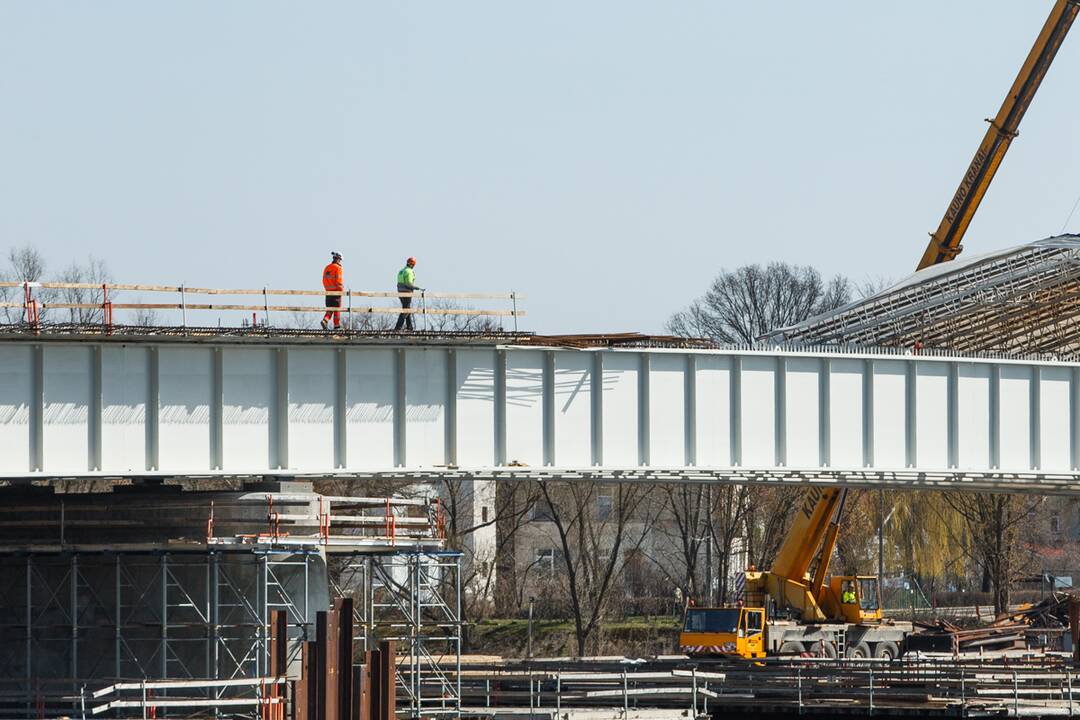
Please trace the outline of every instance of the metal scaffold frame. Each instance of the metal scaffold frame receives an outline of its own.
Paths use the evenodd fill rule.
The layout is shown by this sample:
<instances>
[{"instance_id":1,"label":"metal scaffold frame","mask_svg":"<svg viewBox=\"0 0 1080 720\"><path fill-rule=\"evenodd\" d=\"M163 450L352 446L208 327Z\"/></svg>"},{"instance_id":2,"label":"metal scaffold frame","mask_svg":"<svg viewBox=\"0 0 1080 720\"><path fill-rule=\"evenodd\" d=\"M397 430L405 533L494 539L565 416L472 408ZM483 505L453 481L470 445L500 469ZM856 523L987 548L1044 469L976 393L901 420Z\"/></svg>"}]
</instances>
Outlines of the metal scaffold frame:
<instances>
[{"instance_id":1,"label":"metal scaffold frame","mask_svg":"<svg viewBox=\"0 0 1080 720\"><path fill-rule=\"evenodd\" d=\"M38 708L46 695L55 700L57 691L41 691L42 678L55 688L61 680L73 699L100 679L233 679L261 677L269 674L269 617L275 608L287 612L290 651L295 656L301 640L314 638L314 612L321 608L313 582L323 558L317 550L251 548L186 552L24 552L0 554L0 575L10 580L0 585L0 643L24 650L0 655L0 676L7 679L0 715ZM10 699L22 694L22 702L11 704Z\"/></svg>"},{"instance_id":2,"label":"metal scaffold frame","mask_svg":"<svg viewBox=\"0 0 1080 720\"><path fill-rule=\"evenodd\" d=\"M332 596L351 597L358 651L374 650L381 641L394 641L399 714L411 718L460 715L461 592L461 553L408 546L380 551L318 544L317 540L308 545L211 546L200 550L29 550L0 552L0 645L21 649L0 658L0 716L22 717L48 707L60 714L75 712L96 687L123 680L190 681L206 687L206 701L227 698L231 704L258 695L258 687L240 682L272 676L271 613L276 610L286 615L286 665L299 669L302 644L316 639L316 612L329 608Z\"/></svg>"},{"instance_id":3,"label":"metal scaffold frame","mask_svg":"<svg viewBox=\"0 0 1080 720\"><path fill-rule=\"evenodd\" d=\"M353 607L355 640L363 650L372 650L382 641L394 641L398 650L396 674L399 694L406 700L398 712L412 718L459 715L461 706L460 664L461 648L461 553L449 551L404 551L375 554L353 554L334 558L340 563L339 573L331 573L331 591L341 597L354 597Z\"/></svg>"}]
</instances>

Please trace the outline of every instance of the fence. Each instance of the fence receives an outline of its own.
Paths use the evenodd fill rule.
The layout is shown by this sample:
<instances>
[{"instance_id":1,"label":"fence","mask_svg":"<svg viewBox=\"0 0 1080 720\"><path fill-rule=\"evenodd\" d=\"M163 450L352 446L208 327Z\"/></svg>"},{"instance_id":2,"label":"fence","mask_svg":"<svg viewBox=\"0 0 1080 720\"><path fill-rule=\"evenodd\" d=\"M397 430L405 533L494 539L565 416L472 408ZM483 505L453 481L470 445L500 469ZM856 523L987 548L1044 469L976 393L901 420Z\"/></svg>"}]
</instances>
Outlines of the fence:
<instances>
[{"instance_id":1,"label":"fence","mask_svg":"<svg viewBox=\"0 0 1080 720\"><path fill-rule=\"evenodd\" d=\"M285 697L274 688L287 682L283 677L225 680L177 680L116 683L93 693L92 698L97 704L90 707L90 715L112 711L114 717L130 717L129 712L137 709L140 718L157 717L158 710L179 709L194 712L227 708L235 712L251 708L266 720L277 720L285 718ZM228 690L248 690L251 694L247 696L221 697L220 692ZM84 700L82 717L86 717Z\"/></svg>"},{"instance_id":2,"label":"fence","mask_svg":"<svg viewBox=\"0 0 1080 720\"><path fill-rule=\"evenodd\" d=\"M1053 658L986 661L770 659L756 662L720 661L635 660L630 667L614 658L573 661L536 661L470 665L462 669L462 698L465 711L479 713L507 707L529 708L531 717L560 717L572 708L621 708L624 718L629 710L643 708L692 708L695 715L722 707L725 713L753 712L818 713L831 709L858 715L936 713L963 716L974 714L1013 717L1026 716L1069 715L1080 713L1080 701L1076 670Z\"/></svg>"},{"instance_id":3,"label":"fence","mask_svg":"<svg viewBox=\"0 0 1080 720\"><path fill-rule=\"evenodd\" d=\"M460 318L512 318L516 331L518 318L526 314L518 305L525 296L514 291L507 293L435 293L424 290L408 293L355 290L332 291L259 288L216 288L138 284L39 282L7 282L0 282L0 309L19 312L20 321L32 327L41 326L50 310L69 310L72 321L82 324L98 324L109 330L114 326L114 311L135 311L144 319L159 311L179 311L180 327L189 327L188 313L205 312L243 313L241 321L247 323L247 313L251 313L251 325L257 325L262 314L262 324L273 325L272 315L340 312L350 325L357 318L404 314L421 318L454 316ZM145 293L175 295L175 302L117 302L117 293ZM340 307L305 304L281 304L311 297L340 297ZM479 309L456 304L474 300L496 300L510 305L501 309ZM371 303L372 299L400 299L410 298L418 300L417 307L379 306ZM215 302L199 301L203 297L230 298L258 298L261 302ZM11 301L12 290L21 290L21 301ZM361 300L368 304L356 304L353 300Z\"/></svg>"}]
</instances>

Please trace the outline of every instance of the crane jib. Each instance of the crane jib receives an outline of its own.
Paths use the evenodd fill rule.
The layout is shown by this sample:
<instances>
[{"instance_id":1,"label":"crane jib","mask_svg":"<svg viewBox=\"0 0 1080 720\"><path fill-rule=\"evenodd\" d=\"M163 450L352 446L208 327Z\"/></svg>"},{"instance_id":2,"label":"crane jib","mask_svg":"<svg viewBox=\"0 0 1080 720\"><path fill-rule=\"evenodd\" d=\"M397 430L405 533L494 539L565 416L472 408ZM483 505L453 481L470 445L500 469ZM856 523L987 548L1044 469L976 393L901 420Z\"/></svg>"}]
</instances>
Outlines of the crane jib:
<instances>
[{"instance_id":1,"label":"crane jib","mask_svg":"<svg viewBox=\"0 0 1080 720\"><path fill-rule=\"evenodd\" d=\"M822 490L817 487L812 487L805 498L802 508L802 512L808 520L812 517L814 510L822 496Z\"/></svg>"},{"instance_id":2,"label":"crane jib","mask_svg":"<svg viewBox=\"0 0 1080 720\"><path fill-rule=\"evenodd\" d=\"M962 239L1012 140L1018 133L1019 125L1024 115L1080 10L1080 0L1058 0L1051 12L1015 81L979 147L948 207L939 227L931 236L931 240L917 268L921 269L950 260L960 252Z\"/></svg>"},{"instance_id":3,"label":"crane jib","mask_svg":"<svg viewBox=\"0 0 1080 720\"><path fill-rule=\"evenodd\" d=\"M989 154L980 147L970 165L968 170L949 207L946 217L947 222L953 223L966 204L971 189L983 173Z\"/></svg>"}]
</instances>

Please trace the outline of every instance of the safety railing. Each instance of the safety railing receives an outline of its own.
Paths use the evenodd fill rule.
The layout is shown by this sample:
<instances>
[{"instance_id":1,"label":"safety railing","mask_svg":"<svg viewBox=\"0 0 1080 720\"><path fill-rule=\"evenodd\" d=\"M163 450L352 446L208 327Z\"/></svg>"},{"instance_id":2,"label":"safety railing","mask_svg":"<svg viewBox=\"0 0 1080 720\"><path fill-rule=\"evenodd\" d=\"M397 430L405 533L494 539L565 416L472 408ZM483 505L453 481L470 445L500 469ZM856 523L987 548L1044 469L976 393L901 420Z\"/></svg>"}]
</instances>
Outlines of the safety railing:
<instances>
[{"instance_id":1,"label":"safety railing","mask_svg":"<svg viewBox=\"0 0 1080 720\"><path fill-rule=\"evenodd\" d=\"M917 660L771 659L751 662L729 661L624 660L622 666L613 657L572 661L551 659L462 666L461 675L463 708L477 712L491 712L491 708L529 707L531 717L559 717L569 709L621 706L625 710L633 708L686 708L708 715L710 708L723 707L728 713L788 709L801 715L811 709L819 713L832 709L865 715L884 711L909 715L947 711L962 716L977 710L992 716L1026 716L1073 715L1080 713L1080 687L1076 687L1077 670L1056 659L1003 662L974 662Z\"/></svg>"},{"instance_id":2,"label":"safety railing","mask_svg":"<svg viewBox=\"0 0 1080 720\"><path fill-rule=\"evenodd\" d=\"M226 680L163 680L116 683L91 693L93 700L99 702L89 708L91 716L109 712L115 717L131 717L130 713L137 710L139 718L154 718L166 711L174 709L192 712L227 709L234 713L247 711L261 720L285 720L286 698L282 692L275 692L274 687L287 684L285 678L254 678Z\"/></svg>"},{"instance_id":3,"label":"safety railing","mask_svg":"<svg viewBox=\"0 0 1080 720\"><path fill-rule=\"evenodd\" d=\"M371 497L268 493L261 496L253 493L234 500L237 505L257 503L265 506L265 517L245 519L233 517L226 521L228 530L221 533L217 504L210 502L206 524L208 545L265 544L282 546L295 545L305 546L316 544L339 550L363 547L440 548L445 538L445 524L440 501L436 498Z\"/></svg>"},{"instance_id":4,"label":"safety railing","mask_svg":"<svg viewBox=\"0 0 1080 720\"><path fill-rule=\"evenodd\" d=\"M510 318L517 330L517 319L527 314L519 306L525 296L515 291L504 293L454 293L419 290L412 292L375 291L346 289L340 291L264 288L217 288L164 285L107 283L24 282L0 281L0 309L18 312L23 323L36 328L45 322L50 311L68 311L71 318L81 324L97 324L108 330L114 326L115 311L142 313L140 321L126 324L157 324L145 322L148 315L159 312L178 312L179 327L198 326L190 322L189 313L205 312L232 313L240 323L253 325L274 325L285 316L330 313L340 313L348 326L356 325L360 318L399 315L421 318ZM117 293L141 293L173 295L175 302L147 302L118 299ZM477 300L499 301L506 304L501 308L473 308L467 303ZM303 303L302 298L339 298L336 306ZM392 300L409 299L417 301L406 308L398 304L380 305L371 302L378 299ZM208 302L203 298L258 298L260 302ZM21 291L21 300L13 301L13 291Z\"/></svg>"}]
</instances>

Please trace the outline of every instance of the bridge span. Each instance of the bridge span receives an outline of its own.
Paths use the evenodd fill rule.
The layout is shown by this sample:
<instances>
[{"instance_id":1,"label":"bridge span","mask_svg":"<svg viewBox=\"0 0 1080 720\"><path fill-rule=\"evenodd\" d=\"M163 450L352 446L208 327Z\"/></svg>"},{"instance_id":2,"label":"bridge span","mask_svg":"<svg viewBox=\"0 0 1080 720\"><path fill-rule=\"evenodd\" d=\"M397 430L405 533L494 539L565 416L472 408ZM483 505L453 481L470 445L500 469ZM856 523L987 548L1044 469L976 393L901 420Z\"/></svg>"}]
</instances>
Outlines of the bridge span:
<instances>
[{"instance_id":1,"label":"bridge span","mask_svg":"<svg viewBox=\"0 0 1080 720\"><path fill-rule=\"evenodd\" d=\"M0 478L11 480L102 477L271 476L526 478L589 478L634 481L809 482L995 489L1059 493L1080 493L1080 364L1060 361L834 351L663 348L546 348L472 340L336 340L332 338L68 336L9 334L0 339Z\"/></svg>"}]
</instances>

